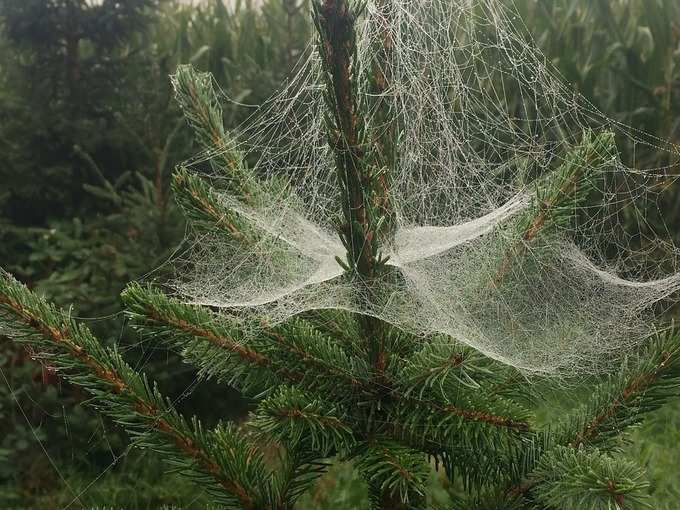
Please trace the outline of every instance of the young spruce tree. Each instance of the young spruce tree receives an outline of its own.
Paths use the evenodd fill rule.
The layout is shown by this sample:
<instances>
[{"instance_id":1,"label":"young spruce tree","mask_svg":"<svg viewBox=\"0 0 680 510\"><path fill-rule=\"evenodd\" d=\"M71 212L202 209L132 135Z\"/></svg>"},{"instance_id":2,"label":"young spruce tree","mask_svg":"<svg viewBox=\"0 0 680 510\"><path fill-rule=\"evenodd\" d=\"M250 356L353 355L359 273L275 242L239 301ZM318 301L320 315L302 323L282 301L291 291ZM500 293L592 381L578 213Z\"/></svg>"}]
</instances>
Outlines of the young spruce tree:
<instances>
[{"instance_id":1,"label":"young spruce tree","mask_svg":"<svg viewBox=\"0 0 680 510\"><path fill-rule=\"evenodd\" d=\"M126 363L116 348L104 348L84 326L28 290L5 272L0 275L1 329L68 380L90 392L94 407L126 429L139 447L160 451L172 466L214 494L215 502L227 508L289 510L333 460L350 460L368 484L373 509L427 508L427 479L434 464L461 490L453 504L464 509L637 509L645 506L646 488L642 468L622 458L616 448L618 436L676 394L680 376L680 334L671 327L650 340L640 355L592 388L582 406L549 427L538 427L525 407L531 396L510 369L448 338L417 339L376 318L338 311L307 312L275 327L262 323L258 337L245 334L236 316L185 303L151 287L133 284L122 294L131 320L142 332L175 348L205 375L234 385L257 404L246 424L225 423L208 430L197 418L184 418L150 380ZM377 102L389 79L379 61L389 57L390 41L386 36L372 63L356 63L355 30L356 12L348 0L317 0L313 4L319 51L326 73L328 142L334 151L343 216L337 231L347 251L346 260L339 260L348 278L359 278L367 288L390 269L382 248L392 235L393 213L390 201L390 170L397 126L369 135L357 89L362 79ZM572 201L578 200L611 150L612 136L587 134L539 191L540 199L518 224L517 242L501 261L491 286L501 286L511 267L535 240L548 234ZM177 98L202 147L219 155L212 161L227 178L226 188L246 201L262 200L257 180L223 128L221 111L209 76L181 66L174 78ZM240 244L261 234L245 217L219 200L211 183L181 167L174 177L174 191L189 220L198 228ZM372 105L379 116L382 104ZM377 4L388 9L389 0Z\"/></svg>"}]
</instances>

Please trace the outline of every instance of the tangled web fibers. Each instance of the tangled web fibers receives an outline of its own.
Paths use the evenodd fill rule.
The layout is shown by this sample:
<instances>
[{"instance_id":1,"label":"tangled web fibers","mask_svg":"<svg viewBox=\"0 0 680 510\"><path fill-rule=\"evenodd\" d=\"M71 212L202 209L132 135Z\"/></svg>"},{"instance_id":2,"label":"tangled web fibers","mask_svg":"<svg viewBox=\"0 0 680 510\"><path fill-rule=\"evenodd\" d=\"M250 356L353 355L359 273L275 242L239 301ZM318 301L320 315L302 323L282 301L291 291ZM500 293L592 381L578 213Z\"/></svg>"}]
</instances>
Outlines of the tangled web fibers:
<instances>
[{"instance_id":1,"label":"tangled web fibers","mask_svg":"<svg viewBox=\"0 0 680 510\"><path fill-rule=\"evenodd\" d=\"M387 90L378 99L360 84L359 101L367 106L366 129L377 135L391 128L396 134L395 165L389 169L390 195L397 225L392 241L383 246L390 270L369 286L345 273L335 258L345 259L345 251L335 230L341 211L334 158L326 135L323 70L312 44L292 78L232 136L258 179L258 200L248 200L227 192L220 194L221 203L245 218L260 235L249 244L232 243L216 235L195 234L185 258L179 262L175 289L190 302L251 313L275 323L313 309L341 309L375 316L419 337L433 334L472 346L485 354L528 373L598 372L648 336L655 320L680 286L676 247L656 233L645 219L660 183L673 181L677 168L642 168L638 154L676 152L674 147L605 117L565 85L531 42L514 11L500 0L392 0L388 11L381 2L369 1L358 22L358 61L368 69L378 44L387 36L392 44L383 71L390 78ZM217 148L199 155L186 165L198 165L219 155ZM565 201L559 196L567 187L583 187ZM380 102L388 115L377 115L372 107ZM216 186L223 173L214 165Z\"/></svg>"}]
</instances>

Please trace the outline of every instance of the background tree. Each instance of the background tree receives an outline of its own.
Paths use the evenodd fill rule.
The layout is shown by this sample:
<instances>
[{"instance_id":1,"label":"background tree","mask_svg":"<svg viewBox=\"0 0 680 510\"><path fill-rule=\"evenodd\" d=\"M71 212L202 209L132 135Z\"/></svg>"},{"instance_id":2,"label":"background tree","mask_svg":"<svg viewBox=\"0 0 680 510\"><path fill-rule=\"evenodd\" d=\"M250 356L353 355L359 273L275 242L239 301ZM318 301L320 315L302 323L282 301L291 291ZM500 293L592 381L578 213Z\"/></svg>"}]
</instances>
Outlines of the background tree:
<instances>
[{"instance_id":1,"label":"background tree","mask_svg":"<svg viewBox=\"0 0 680 510\"><path fill-rule=\"evenodd\" d=\"M9 184L10 197L5 204L4 216L9 216L13 222L33 225L42 223L50 210L60 209L67 213L78 209L83 194L63 194L77 188L73 183L82 181L89 176L85 164L73 150L73 146L80 143L82 149L97 159L107 160L107 177L115 177L117 169L128 166L131 162L120 158L128 153L121 146L122 141L111 137L109 133L114 122L113 113L122 106L119 90L123 75L123 65L134 59L135 49L128 45L133 34L143 31L152 19L151 10L154 0L140 0L89 2L82 0L62 0L54 2L30 0L25 2L3 2L0 7L5 36L16 52L6 68L22 86L15 86L11 105L11 123L3 123L4 139L11 139L13 143L5 148L1 175ZM36 188L34 178L43 183L43 187ZM43 207L35 207L38 196ZM45 148L36 154L34 147Z\"/></svg>"}]
</instances>

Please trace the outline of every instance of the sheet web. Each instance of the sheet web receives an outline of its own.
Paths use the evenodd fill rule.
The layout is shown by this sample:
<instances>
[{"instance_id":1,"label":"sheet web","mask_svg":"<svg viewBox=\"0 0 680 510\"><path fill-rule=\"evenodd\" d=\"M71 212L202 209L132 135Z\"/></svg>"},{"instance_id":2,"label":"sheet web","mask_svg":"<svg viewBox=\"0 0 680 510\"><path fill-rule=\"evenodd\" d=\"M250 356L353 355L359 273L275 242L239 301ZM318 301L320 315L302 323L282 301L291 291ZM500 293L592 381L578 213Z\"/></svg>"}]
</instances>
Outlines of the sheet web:
<instances>
[{"instance_id":1,"label":"sheet web","mask_svg":"<svg viewBox=\"0 0 680 510\"><path fill-rule=\"evenodd\" d=\"M499 0L391 0L389 13L380 2L368 1L359 21L358 60L367 68L386 33L392 43L384 71L391 78L381 100L388 110L387 119L369 108L377 102L365 86L359 88L360 101L368 105L367 130L376 135L396 125L396 163L389 170L390 196L396 219L394 239L383 247L391 270L368 289L359 279L347 277L335 258L345 259L345 251L334 228L341 214L334 158L326 140L323 69L312 45L301 62L295 76L232 135L260 181L260 198L254 203L225 192L219 196L224 205L241 214L260 235L249 245L228 242L222 237L196 233L189 252L177 265L176 291L189 301L223 309L247 310L275 324L308 310L331 308L372 315L420 337L440 333L528 373L597 372L647 337L659 313L680 287L680 275L675 272L678 250L664 235L665 227L649 225L644 214L655 201L658 183L676 179L676 167L641 168L626 155L626 164L616 148L675 153L672 146L607 118L565 84L526 36L513 9ZM571 192L568 179L551 191L565 168L591 186L585 199L566 199L553 191ZM215 159L215 150L195 156L189 166ZM552 204L563 213L553 222L544 211ZM216 168L214 179L218 186L223 174ZM633 214L637 221L620 222Z\"/></svg>"}]
</instances>

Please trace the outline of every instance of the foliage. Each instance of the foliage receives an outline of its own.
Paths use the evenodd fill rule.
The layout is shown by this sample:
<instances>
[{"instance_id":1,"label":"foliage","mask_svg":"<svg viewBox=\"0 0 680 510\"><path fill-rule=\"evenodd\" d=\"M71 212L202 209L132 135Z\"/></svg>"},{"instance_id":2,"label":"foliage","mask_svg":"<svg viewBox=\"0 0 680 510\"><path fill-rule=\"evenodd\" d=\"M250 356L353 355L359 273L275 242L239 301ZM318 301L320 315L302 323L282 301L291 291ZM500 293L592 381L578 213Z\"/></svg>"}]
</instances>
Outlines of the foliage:
<instances>
[{"instance_id":1,"label":"foliage","mask_svg":"<svg viewBox=\"0 0 680 510\"><path fill-rule=\"evenodd\" d=\"M277 2L271 2L269 19L247 4L229 10L219 1L197 8L171 2L126 1L96 4L74 1L52 3L40 1L3 3L0 15L4 29L1 33L0 136L4 156L0 171L5 186L0 193L0 262L37 291L64 305L73 304L73 315L92 318L91 327L108 343L120 338L124 325L118 296L126 283L153 271L156 278L164 278L162 264L183 239L184 223L170 195L170 170L191 153L191 142L179 110L174 105L168 76L178 64L190 61L208 69L221 64L221 85L238 101L262 101L287 71L287 64L272 56L283 47L296 54L303 35L280 32L272 37L271 23L279 24ZM0 399L5 413L2 420L5 439L0 477L9 494L22 494L19 501L29 505L43 490L66 489L55 473L67 466L68 476L76 478L106 469L113 456L125 454L124 442L115 429L108 430L108 441L93 441L108 424L81 412L82 393L68 385L55 386L57 379L29 360L26 352L5 341L3 369L10 373L9 387ZM176 359L131 339L125 350L162 381L170 381L177 395L192 387L193 374ZM188 409L222 409L228 414L242 413L244 405L233 391L227 391L222 405L205 405L211 390L209 385L184 404ZM77 34L79 41L71 72L65 66L66 37ZM249 109L231 103L225 106L225 123L233 126ZM20 488L31 471L42 474L34 478L36 486L28 493ZM56 462L56 467L50 466L33 429ZM295 10L292 23L297 27L305 17ZM71 91L72 81L77 81L77 92ZM65 419L45 419L59 414ZM122 463L130 469L136 463ZM263 70L271 77L264 81Z\"/></svg>"},{"instance_id":2,"label":"foliage","mask_svg":"<svg viewBox=\"0 0 680 510\"><path fill-rule=\"evenodd\" d=\"M25 23L5 19L4 26L18 29L0 39L0 143L3 153L0 177L7 185L0 190L0 264L60 304L76 303L75 314L95 318L118 312L117 294L126 282L154 270L181 238L184 228L169 193L170 170L191 152L188 132L182 127L166 78L177 64L190 62L213 73L217 82L235 102L256 104L262 101L285 75L307 39L306 9L301 2L267 1L260 12L243 5L234 12L216 1L195 10L170 4L121 18L125 25L101 31L101 11L85 12L92 37L79 44L82 61L78 101L69 101L69 74L61 53L39 51L35 35L44 32L53 41L48 16L41 18L40 31ZM518 0L523 21L548 56L569 81L605 112L664 139L678 139L677 57L679 15L674 1L591 2L587 0ZM33 434L37 432L61 466L73 462L67 480L81 479L72 486L86 488L89 482L80 452L92 446L76 440L108 427L71 404L83 399L71 386L58 387L52 374L28 362L26 353L4 343L2 366L23 409L28 410L32 426L28 426L1 380L4 443L0 446L0 477L13 481L17 459L28 462L28 471L45 474L52 471ZM649 463L656 492L676 497L671 471L674 430L663 421L677 420L677 414L664 410L652 413L652 422L634 435L639 441L644 431L662 446L631 445L632 456ZM343 483L355 488L359 483L346 468L332 471L338 480L324 476L309 508L346 504L350 509L367 500L360 490L347 492ZM124 461L109 482L100 483L86 506L105 505L115 487L135 481L148 465ZM164 504L190 506L189 488L182 488L188 499L129 500L121 493L109 502L127 508ZM155 360L150 370L169 387L176 383L177 364L166 365ZM672 188L658 209L670 222L680 214L676 191ZM117 338L121 330L120 320L93 323L93 328L103 340ZM250 109L224 104L224 119L227 130L247 117ZM45 8L38 2L5 2L13 16L26 15L19 10ZM31 500L45 486L38 481L30 494L20 494L7 484L12 503ZM423 363L446 356L434 346L420 355ZM667 164L657 153L636 154L641 161ZM467 374L437 373L448 384ZM274 431L300 436L300 431L282 428ZM174 477L168 483L168 495L178 483ZM326 484L338 484L336 498ZM71 432L62 430L67 415ZM441 380L433 378L429 386L435 389ZM55 84L46 96L45 83ZM194 377L190 372L178 388Z\"/></svg>"}]
</instances>

